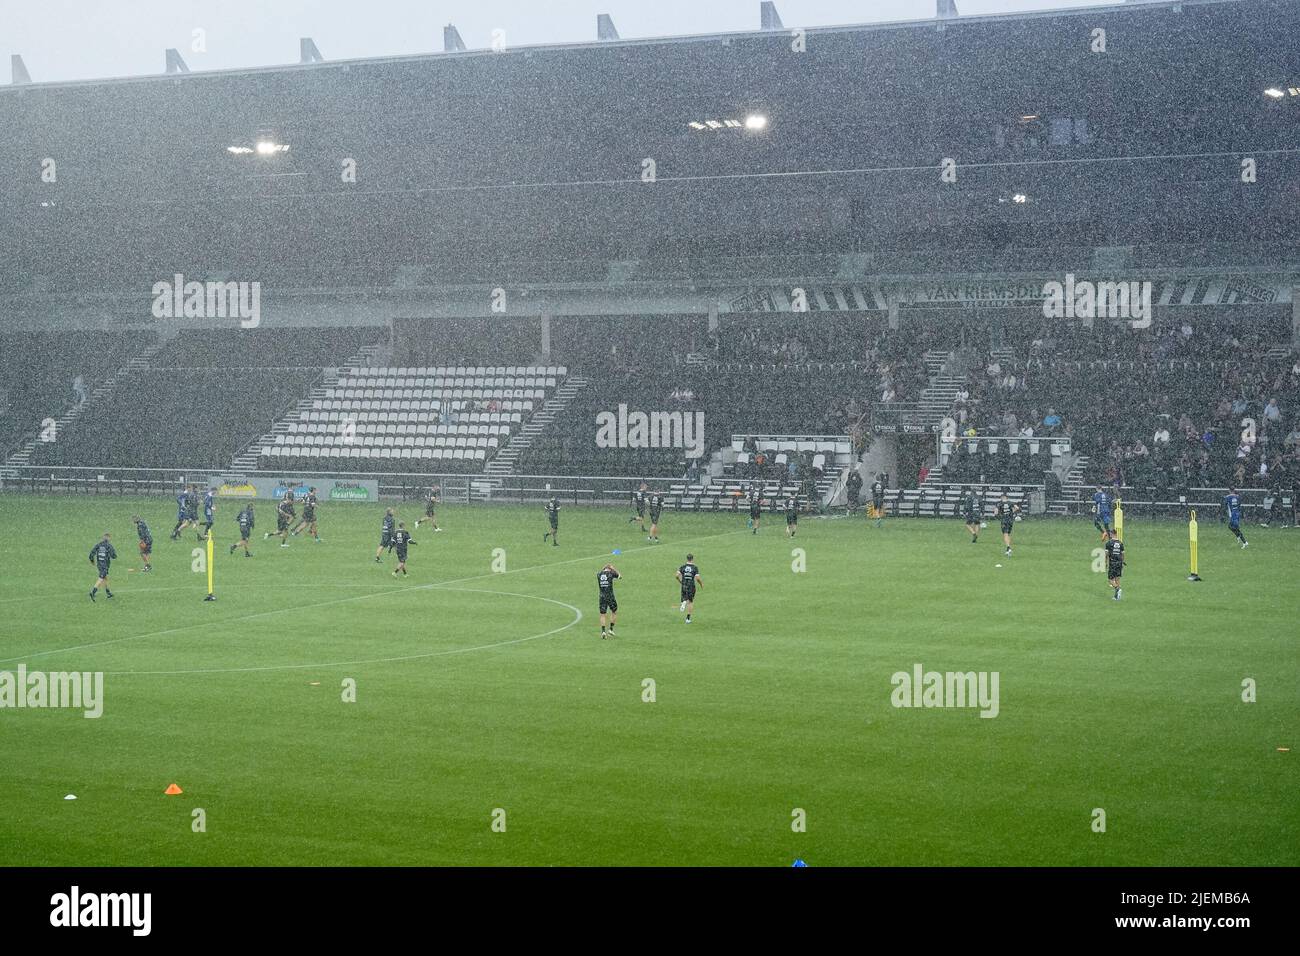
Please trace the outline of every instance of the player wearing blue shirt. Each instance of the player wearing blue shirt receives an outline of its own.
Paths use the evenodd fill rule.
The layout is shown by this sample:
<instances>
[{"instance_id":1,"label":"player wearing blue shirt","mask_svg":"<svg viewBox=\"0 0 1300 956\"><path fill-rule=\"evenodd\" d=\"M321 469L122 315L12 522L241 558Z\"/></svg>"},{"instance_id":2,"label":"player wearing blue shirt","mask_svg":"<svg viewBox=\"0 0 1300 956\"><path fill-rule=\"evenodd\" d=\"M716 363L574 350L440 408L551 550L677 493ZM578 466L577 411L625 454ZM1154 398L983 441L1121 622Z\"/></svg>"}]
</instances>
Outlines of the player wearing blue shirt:
<instances>
[{"instance_id":1,"label":"player wearing blue shirt","mask_svg":"<svg viewBox=\"0 0 1300 956\"><path fill-rule=\"evenodd\" d=\"M205 540L209 533L214 522L214 515L215 507L213 490L209 488L206 491L203 499L204 529L198 535L198 540Z\"/></svg>"},{"instance_id":2,"label":"player wearing blue shirt","mask_svg":"<svg viewBox=\"0 0 1300 956\"><path fill-rule=\"evenodd\" d=\"M1223 498L1224 511L1228 519L1229 529L1241 543L1242 549L1246 548L1248 544L1240 528L1241 514L1241 501L1236 489L1230 487L1229 494Z\"/></svg>"},{"instance_id":3,"label":"player wearing blue shirt","mask_svg":"<svg viewBox=\"0 0 1300 956\"><path fill-rule=\"evenodd\" d=\"M181 532L184 530L189 521L188 504L188 488L184 488L176 495L177 509L177 522L170 536L170 540L179 540Z\"/></svg>"},{"instance_id":4,"label":"player wearing blue shirt","mask_svg":"<svg viewBox=\"0 0 1300 956\"><path fill-rule=\"evenodd\" d=\"M1094 514L1094 528L1106 535L1112 531L1112 498L1098 485L1092 498Z\"/></svg>"}]
</instances>

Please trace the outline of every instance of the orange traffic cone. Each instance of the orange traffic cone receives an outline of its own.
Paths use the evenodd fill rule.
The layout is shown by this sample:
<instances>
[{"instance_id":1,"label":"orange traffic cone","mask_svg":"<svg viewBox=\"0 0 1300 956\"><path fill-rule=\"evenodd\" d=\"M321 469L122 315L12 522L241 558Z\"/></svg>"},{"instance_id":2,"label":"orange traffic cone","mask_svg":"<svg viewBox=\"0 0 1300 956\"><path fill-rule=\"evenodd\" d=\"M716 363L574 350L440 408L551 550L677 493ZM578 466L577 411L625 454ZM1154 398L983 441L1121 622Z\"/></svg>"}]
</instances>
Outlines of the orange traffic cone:
<instances>
[{"instance_id":1,"label":"orange traffic cone","mask_svg":"<svg viewBox=\"0 0 1300 956\"><path fill-rule=\"evenodd\" d=\"M167 795L177 795L183 793L182 789L177 784L173 783L166 788L165 793Z\"/></svg>"}]
</instances>

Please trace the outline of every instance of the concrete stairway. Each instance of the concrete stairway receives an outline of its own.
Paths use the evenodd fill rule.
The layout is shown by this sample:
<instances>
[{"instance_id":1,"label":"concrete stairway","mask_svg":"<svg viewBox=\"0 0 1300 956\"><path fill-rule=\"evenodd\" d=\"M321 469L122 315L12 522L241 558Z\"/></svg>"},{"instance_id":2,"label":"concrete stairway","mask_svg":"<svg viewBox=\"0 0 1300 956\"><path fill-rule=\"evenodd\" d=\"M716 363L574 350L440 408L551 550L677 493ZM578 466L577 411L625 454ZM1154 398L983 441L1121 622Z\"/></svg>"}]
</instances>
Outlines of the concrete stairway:
<instances>
[{"instance_id":1,"label":"concrete stairway","mask_svg":"<svg viewBox=\"0 0 1300 956\"><path fill-rule=\"evenodd\" d=\"M162 337L142 352L117 369L90 392L85 403L76 404L68 408L50 425L45 426L8 458L0 469L0 480L12 480L20 474L17 469L30 465L36 446L42 442L57 441L59 436L79 418L83 410L94 403L106 401L110 398L123 379L149 368L152 360L168 343L168 338Z\"/></svg>"},{"instance_id":2,"label":"concrete stairway","mask_svg":"<svg viewBox=\"0 0 1300 956\"><path fill-rule=\"evenodd\" d=\"M553 397L545 401L541 408L535 412L485 466L485 475L489 478L503 479L514 474L516 463L525 450L530 447L534 439L560 416L577 394L590 383L586 378L570 375L557 389Z\"/></svg>"}]
</instances>

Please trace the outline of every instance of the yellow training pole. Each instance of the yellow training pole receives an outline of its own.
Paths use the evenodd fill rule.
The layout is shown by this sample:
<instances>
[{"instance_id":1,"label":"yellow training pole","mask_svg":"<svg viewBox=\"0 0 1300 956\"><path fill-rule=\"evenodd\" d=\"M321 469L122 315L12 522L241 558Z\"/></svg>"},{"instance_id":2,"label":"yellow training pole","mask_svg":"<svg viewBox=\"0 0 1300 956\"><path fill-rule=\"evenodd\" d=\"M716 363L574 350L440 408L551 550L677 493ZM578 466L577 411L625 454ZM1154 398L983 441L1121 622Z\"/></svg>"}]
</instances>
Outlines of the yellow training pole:
<instances>
[{"instance_id":1,"label":"yellow training pole","mask_svg":"<svg viewBox=\"0 0 1300 956\"><path fill-rule=\"evenodd\" d=\"M1188 581L1201 581L1198 571L1198 527L1195 510L1191 510L1188 527L1189 534L1190 564Z\"/></svg>"},{"instance_id":2,"label":"yellow training pole","mask_svg":"<svg viewBox=\"0 0 1300 956\"><path fill-rule=\"evenodd\" d=\"M210 529L206 539L207 579L208 593L204 600L209 601L215 600L214 593L214 542Z\"/></svg>"},{"instance_id":3,"label":"yellow training pole","mask_svg":"<svg viewBox=\"0 0 1300 956\"><path fill-rule=\"evenodd\" d=\"M1123 516L1122 501L1117 497L1114 512L1114 525L1116 536L1123 543Z\"/></svg>"}]
</instances>

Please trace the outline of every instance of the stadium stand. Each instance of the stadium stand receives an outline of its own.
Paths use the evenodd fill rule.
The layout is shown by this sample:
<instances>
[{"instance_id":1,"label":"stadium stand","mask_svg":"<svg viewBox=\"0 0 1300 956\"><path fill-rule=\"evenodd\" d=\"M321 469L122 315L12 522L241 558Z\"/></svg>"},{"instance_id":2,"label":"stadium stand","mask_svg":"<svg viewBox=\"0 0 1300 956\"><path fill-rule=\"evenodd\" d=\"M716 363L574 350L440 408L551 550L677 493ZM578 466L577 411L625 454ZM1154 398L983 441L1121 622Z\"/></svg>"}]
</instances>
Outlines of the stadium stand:
<instances>
[{"instance_id":1,"label":"stadium stand","mask_svg":"<svg viewBox=\"0 0 1300 956\"><path fill-rule=\"evenodd\" d=\"M358 366L345 368L333 382L282 421L258 444L259 466L273 470L408 472L481 472L490 454L504 442L562 381L568 370L561 366L463 366L395 367Z\"/></svg>"},{"instance_id":2,"label":"stadium stand","mask_svg":"<svg viewBox=\"0 0 1300 956\"><path fill-rule=\"evenodd\" d=\"M58 421L86 400L121 367L155 340L154 334L141 332L43 331L5 333L0 339L0 450L2 459L15 452L23 441L34 437L48 418ZM47 436L47 440L63 438L57 432L66 425L66 421ZM81 395L73 388L79 379Z\"/></svg>"}]
</instances>

